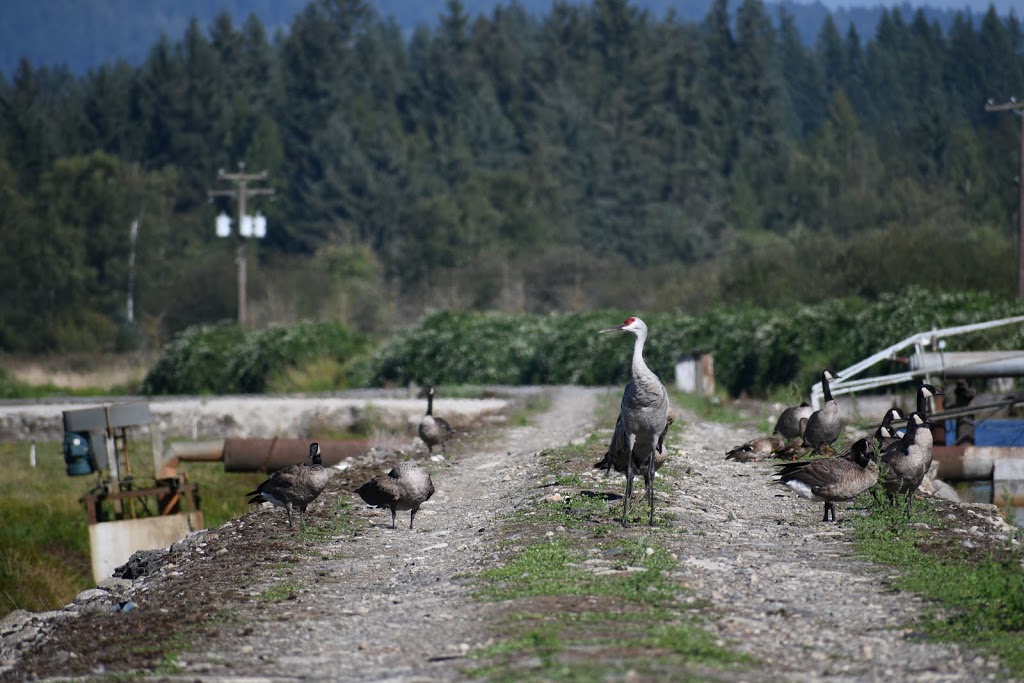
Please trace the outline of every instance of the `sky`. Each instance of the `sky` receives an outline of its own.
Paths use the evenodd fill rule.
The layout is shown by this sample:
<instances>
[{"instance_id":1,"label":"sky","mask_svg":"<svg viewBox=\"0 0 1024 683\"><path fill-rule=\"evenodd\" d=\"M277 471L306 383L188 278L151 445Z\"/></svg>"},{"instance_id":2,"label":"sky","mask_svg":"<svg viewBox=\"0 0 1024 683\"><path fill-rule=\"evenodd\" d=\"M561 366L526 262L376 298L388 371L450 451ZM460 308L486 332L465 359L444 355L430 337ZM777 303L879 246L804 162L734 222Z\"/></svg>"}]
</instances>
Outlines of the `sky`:
<instances>
[{"instance_id":1,"label":"sky","mask_svg":"<svg viewBox=\"0 0 1024 683\"><path fill-rule=\"evenodd\" d=\"M1002 14L1014 11L1018 19L1024 18L1024 0L914 0L907 3L913 7L929 5L938 9L949 9L953 10L968 9L978 13L984 13L990 5L994 5L997 11ZM840 8L871 7L882 5L888 7L902 3L895 2L890 0L820 0L821 3L831 10L835 10ZM802 0L793 0L805 4L813 4Z\"/></svg>"}]
</instances>

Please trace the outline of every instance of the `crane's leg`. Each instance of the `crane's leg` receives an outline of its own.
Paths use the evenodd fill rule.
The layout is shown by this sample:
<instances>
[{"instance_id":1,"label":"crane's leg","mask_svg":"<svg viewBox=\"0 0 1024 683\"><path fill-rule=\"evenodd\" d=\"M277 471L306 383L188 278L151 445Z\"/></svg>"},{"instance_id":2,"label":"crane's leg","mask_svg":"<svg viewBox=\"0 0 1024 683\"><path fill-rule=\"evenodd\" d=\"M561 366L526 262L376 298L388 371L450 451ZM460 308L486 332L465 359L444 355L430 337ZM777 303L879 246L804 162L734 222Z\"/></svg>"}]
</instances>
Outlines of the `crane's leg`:
<instances>
[{"instance_id":1,"label":"crane's leg","mask_svg":"<svg viewBox=\"0 0 1024 683\"><path fill-rule=\"evenodd\" d=\"M654 489L653 491L655 472L655 465L656 447L653 443L649 457L645 474L645 481L648 504L649 504L649 525L654 527Z\"/></svg>"},{"instance_id":2,"label":"crane's leg","mask_svg":"<svg viewBox=\"0 0 1024 683\"><path fill-rule=\"evenodd\" d=\"M633 455L636 438L632 433L627 438L626 484L623 508L622 527L628 527L627 516L630 499L632 494L632 490L634 474L634 464Z\"/></svg>"}]
</instances>

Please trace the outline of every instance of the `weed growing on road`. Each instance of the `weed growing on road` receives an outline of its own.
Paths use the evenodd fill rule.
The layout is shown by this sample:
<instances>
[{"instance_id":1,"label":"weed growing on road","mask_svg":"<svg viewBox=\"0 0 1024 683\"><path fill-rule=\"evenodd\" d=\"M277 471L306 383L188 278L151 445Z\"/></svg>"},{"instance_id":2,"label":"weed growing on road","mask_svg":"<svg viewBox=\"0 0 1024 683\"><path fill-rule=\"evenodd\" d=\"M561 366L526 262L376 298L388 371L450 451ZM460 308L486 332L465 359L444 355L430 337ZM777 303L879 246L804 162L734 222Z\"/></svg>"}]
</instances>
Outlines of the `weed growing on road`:
<instances>
[{"instance_id":1,"label":"weed growing on road","mask_svg":"<svg viewBox=\"0 0 1024 683\"><path fill-rule=\"evenodd\" d=\"M882 503L873 506L870 515L855 519L855 529L859 549L873 560L895 566L901 574L894 582L895 588L916 593L932 601L936 609L917 626L930 637L940 641L951 642L998 655L1012 674L1019 677L1024 673L1024 649L1021 635L1024 631L1024 557L1019 548L1006 547L983 554L972 552L974 542L937 516L928 502L915 504L913 518L908 523L903 505L890 506Z\"/></svg>"},{"instance_id":2,"label":"weed growing on road","mask_svg":"<svg viewBox=\"0 0 1024 683\"><path fill-rule=\"evenodd\" d=\"M564 472L568 463L590 465L603 440L591 438L585 444L547 451L540 458L551 468L559 499L541 502L506 519L505 524L516 529L515 538L544 538L528 545L506 546L507 563L476 575L478 599L508 604L502 631L508 637L474 655L481 664L470 673L496 681L591 681L634 670L642 675L694 678L698 669L719 668L749 661L722 648L699 625L693 609L698 605L672 577L677 562L658 542L658 537L667 532L661 515L656 519L663 528L650 529L644 524L625 531L617 522L622 498L583 489L585 478L577 472Z\"/></svg>"}]
</instances>

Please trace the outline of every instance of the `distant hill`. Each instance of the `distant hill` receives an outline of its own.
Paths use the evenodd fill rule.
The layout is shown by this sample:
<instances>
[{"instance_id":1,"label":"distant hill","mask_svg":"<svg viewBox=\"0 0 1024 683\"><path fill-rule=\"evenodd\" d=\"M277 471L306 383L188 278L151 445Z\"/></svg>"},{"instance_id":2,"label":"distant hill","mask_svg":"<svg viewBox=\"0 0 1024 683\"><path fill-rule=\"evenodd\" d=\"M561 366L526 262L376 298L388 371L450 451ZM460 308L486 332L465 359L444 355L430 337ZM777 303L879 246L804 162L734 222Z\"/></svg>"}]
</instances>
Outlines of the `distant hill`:
<instances>
[{"instance_id":1,"label":"distant hill","mask_svg":"<svg viewBox=\"0 0 1024 683\"><path fill-rule=\"evenodd\" d=\"M121 59L136 65L143 61L162 33L175 40L181 36L193 15L204 26L209 26L220 11L227 10L239 25L252 13L259 17L270 35L287 30L294 17L310 0L35 0L31 2L15 1L0 2L0 73L9 78L23 56L34 65L67 66L73 73L82 74L97 65ZM409 33L419 24L432 24L445 12L446 0L371 0L372 4L383 17L392 17ZM813 42L830 10L820 2L808 4L791 0L765 3L773 16L781 6L794 17L797 28L808 43ZM670 9L683 21L701 21L706 15L712 0L634 0L634 4L662 18ZM872 36L882 9L880 1L878 6L867 8L844 8L832 10L832 16L843 34L852 22L863 40ZM462 0L470 15L488 14L499 4L509 4L507 0ZM519 0L519 4L536 17L546 16L553 0ZM945 29L952 21L957 11L926 9L926 15ZM908 19L916 9L912 4L885 3L899 8ZM729 4L733 9L741 3L735 0Z\"/></svg>"}]
</instances>

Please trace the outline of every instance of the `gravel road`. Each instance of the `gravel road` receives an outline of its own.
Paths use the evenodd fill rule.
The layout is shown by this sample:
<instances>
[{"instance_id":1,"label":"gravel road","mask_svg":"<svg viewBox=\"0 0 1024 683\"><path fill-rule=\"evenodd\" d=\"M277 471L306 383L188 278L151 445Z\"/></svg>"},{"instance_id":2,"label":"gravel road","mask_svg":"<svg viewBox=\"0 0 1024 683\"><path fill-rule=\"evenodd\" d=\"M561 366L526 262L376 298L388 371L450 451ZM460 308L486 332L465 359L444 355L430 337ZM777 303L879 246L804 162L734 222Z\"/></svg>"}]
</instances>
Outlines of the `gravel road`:
<instances>
[{"instance_id":1,"label":"gravel road","mask_svg":"<svg viewBox=\"0 0 1024 683\"><path fill-rule=\"evenodd\" d=\"M521 427L508 426L459 443L448 461L428 464L437 491L408 529L408 513L399 514L398 529L390 529L390 512L360 506L350 491L390 463L372 460L339 473L308 517L326 516L338 496L353 502L352 512L367 522L360 534L339 533L320 546L284 530L281 510L262 509L215 530L194 535L154 563L160 568L133 582L121 581L54 614L15 614L0 623L0 680L44 679L65 674L89 679L143 667L155 681L467 681L467 654L493 639L500 606L474 601L466 575L495 564L505 538L502 518L552 493L550 472L539 464L538 451L583 438L596 429L595 414L606 389L550 388L551 406ZM672 456L663 471L672 491L657 501L688 533L659 535L658 541L678 558L677 578L712 605L704 611L707 627L724 645L759 659L758 668L714 674L719 681L953 681L1006 680L998 662L948 645L923 642L912 627L926 606L919 600L886 587L885 580L894 571L856 558L843 517L859 513L848 504L837 505L840 525L821 524L821 508L769 483L770 465L724 461L725 451L755 435L752 431L706 421L681 410L669 438ZM154 633L165 644L180 628L201 623L201 636L181 651L173 670L154 671L141 654L131 655L128 633ZM970 535L999 538L1007 534L989 506L960 507L957 514L976 521ZM588 461L567 464L589 487L621 493L622 479L591 470ZM283 582L291 593L279 600L260 599ZM112 607L129 602L136 609L111 614ZM635 527L623 533L651 533Z\"/></svg>"}]
</instances>

